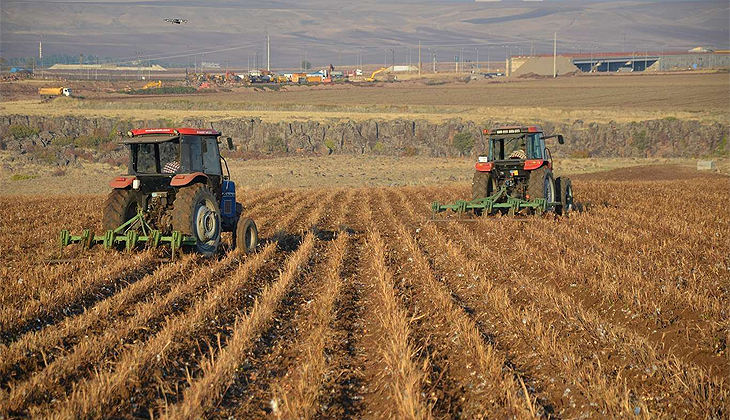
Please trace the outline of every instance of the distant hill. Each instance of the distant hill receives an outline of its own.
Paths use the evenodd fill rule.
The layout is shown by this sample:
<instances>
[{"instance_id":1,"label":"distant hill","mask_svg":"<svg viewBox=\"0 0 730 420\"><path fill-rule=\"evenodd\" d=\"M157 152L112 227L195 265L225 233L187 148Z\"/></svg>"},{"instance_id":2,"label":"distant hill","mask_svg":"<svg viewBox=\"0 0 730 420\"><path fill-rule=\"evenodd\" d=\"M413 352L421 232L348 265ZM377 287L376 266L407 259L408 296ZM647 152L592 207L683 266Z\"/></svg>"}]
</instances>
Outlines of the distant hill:
<instances>
[{"instance_id":1,"label":"distant hill","mask_svg":"<svg viewBox=\"0 0 730 420\"><path fill-rule=\"evenodd\" d=\"M563 1L521 2L422 1L326 0L297 1L171 0L111 0L67 1L3 0L0 4L0 55L7 57L38 55L38 41L42 34L44 54L90 54L133 59L148 56L170 62L215 61L241 67L255 61L257 51L259 67L264 64L265 30L271 35L272 67L297 67L304 54L316 66L330 64L355 65L359 53L366 63L390 63L394 55L397 63L418 62L417 45L422 42L422 60L428 63L433 52L440 61L451 61L462 53L464 60L475 60L478 47L481 61L485 59L489 50L491 60L503 60L506 54L551 52L553 31L558 31L559 50L569 52L597 50L658 50L666 45L668 49L680 50L700 45L713 45L726 48L730 37L728 1ZM185 24L166 23L165 18L187 19ZM200 53L194 57L186 57L192 52Z\"/></svg>"}]
</instances>

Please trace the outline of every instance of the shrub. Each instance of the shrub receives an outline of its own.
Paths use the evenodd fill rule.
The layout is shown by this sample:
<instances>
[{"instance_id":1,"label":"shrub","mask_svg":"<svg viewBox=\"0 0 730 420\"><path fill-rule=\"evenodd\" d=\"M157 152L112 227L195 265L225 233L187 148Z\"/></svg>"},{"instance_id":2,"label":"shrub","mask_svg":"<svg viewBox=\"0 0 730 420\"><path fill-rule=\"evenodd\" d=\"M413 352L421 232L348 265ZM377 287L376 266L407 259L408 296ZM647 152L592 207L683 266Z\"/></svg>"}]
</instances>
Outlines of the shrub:
<instances>
[{"instance_id":1,"label":"shrub","mask_svg":"<svg viewBox=\"0 0 730 420\"><path fill-rule=\"evenodd\" d=\"M724 134L717 148L717 151L719 155L725 155L727 151L728 135Z\"/></svg>"},{"instance_id":2,"label":"shrub","mask_svg":"<svg viewBox=\"0 0 730 420\"><path fill-rule=\"evenodd\" d=\"M403 152L402 151L402 156L406 157L410 157L417 156L419 153L417 148L411 145L407 145L406 147L405 145Z\"/></svg>"},{"instance_id":3,"label":"shrub","mask_svg":"<svg viewBox=\"0 0 730 420\"><path fill-rule=\"evenodd\" d=\"M18 139L28 138L29 137L34 136L40 133L40 131L38 128L30 127L22 125L11 125L9 128L10 135Z\"/></svg>"},{"instance_id":4,"label":"shrub","mask_svg":"<svg viewBox=\"0 0 730 420\"><path fill-rule=\"evenodd\" d=\"M640 132L635 134L633 140L633 146L639 150L645 151L648 147L650 143L650 139L649 139L645 130L643 130Z\"/></svg>"},{"instance_id":5,"label":"shrub","mask_svg":"<svg viewBox=\"0 0 730 420\"><path fill-rule=\"evenodd\" d=\"M571 153L569 157L571 158L580 159L590 158L590 153L588 149L579 149L581 150L576 150Z\"/></svg>"},{"instance_id":6,"label":"shrub","mask_svg":"<svg viewBox=\"0 0 730 420\"><path fill-rule=\"evenodd\" d=\"M37 178L37 175L17 174L13 174L10 179L13 181L25 180Z\"/></svg>"},{"instance_id":7,"label":"shrub","mask_svg":"<svg viewBox=\"0 0 730 420\"><path fill-rule=\"evenodd\" d=\"M453 142L454 147L463 155L468 155L471 151L474 145L473 136L468 132L461 132L454 135Z\"/></svg>"},{"instance_id":8,"label":"shrub","mask_svg":"<svg viewBox=\"0 0 730 420\"><path fill-rule=\"evenodd\" d=\"M162 94L183 94L194 93L198 90L194 87L179 86L175 87L166 87L146 89L146 90L140 89L125 91L119 92L132 95L139 95L143 94L147 95Z\"/></svg>"},{"instance_id":9,"label":"shrub","mask_svg":"<svg viewBox=\"0 0 730 420\"><path fill-rule=\"evenodd\" d=\"M286 152L287 148L284 140L280 137L273 136L269 136L265 143L265 147L267 152L272 153L277 153Z\"/></svg>"},{"instance_id":10,"label":"shrub","mask_svg":"<svg viewBox=\"0 0 730 420\"><path fill-rule=\"evenodd\" d=\"M383 142L378 141L373 148L373 150L374 152L379 154L384 152L384 145L381 143Z\"/></svg>"},{"instance_id":11,"label":"shrub","mask_svg":"<svg viewBox=\"0 0 730 420\"><path fill-rule=\"evenodd\" d=\"M327 139L326 141L325 139L324 145L328 148L330 153L334 152L335 148L335 144L334 143L331 139Z\"/></svg>"}]
</instances>

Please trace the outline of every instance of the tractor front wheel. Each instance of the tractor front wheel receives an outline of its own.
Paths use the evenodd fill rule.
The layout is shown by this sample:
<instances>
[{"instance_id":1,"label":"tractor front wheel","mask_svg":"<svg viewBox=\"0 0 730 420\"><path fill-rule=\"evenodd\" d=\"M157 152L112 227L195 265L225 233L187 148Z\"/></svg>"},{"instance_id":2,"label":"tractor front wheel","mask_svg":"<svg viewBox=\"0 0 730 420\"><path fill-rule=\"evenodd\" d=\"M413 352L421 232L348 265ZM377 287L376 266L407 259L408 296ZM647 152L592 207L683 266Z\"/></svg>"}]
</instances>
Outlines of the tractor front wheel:
<instances>
[{"instance_id":1,"label":"tractor front wheel","mask_svg":"<svg viewBox=\"0 0 730 420\"><path fill-rule=\"evenodd\" d=\"M115 189L110 192L105 201L102 220L102 227L103 231L114 230L137 215L138 209L142 204L139 199L139 195L135 192L127 189Z\"/></svg>"},{"instance_id":2,"label":"tractor front wheel","mask_svg":"<svg viewBox=\"0 0 730 420\"><path fill-rule=\"evenodd\" d=\"M221 218L219 206L214 194L208 187L202 184L196 184L179 189L173 203L172 217L174 230L179 231L184 235L191 236L196 240L195 250L206 257L211 257L216 253L220 243L221 231Z\"/></svg>"},{"instance_id":3,"label":"tractor front wheel","mask_svg":"<svg viewBox=\"0 0 730 420\"><path fill-rule=\"evenodd\" d=\"M529 177L527 193L527 200L534 200L540 198L544 199L549 203L556 201L556 194L555 181L551 170L546 166L544 166L531 172ZM554 210L549 205L547 209L549 211Z\"/></svg>"},{"instance_id":4,"label":"tractor front wheel","mask_svg":"<svg viewBox=\"0 0 730 420\"><path fill-rule=\"evenodd\" d=\"M239 219L234 234L234 244L236 248L241 250L247 254L253 253L258 244L258 231L255 222L249 218Z\"/></svg>"}]
</instances>

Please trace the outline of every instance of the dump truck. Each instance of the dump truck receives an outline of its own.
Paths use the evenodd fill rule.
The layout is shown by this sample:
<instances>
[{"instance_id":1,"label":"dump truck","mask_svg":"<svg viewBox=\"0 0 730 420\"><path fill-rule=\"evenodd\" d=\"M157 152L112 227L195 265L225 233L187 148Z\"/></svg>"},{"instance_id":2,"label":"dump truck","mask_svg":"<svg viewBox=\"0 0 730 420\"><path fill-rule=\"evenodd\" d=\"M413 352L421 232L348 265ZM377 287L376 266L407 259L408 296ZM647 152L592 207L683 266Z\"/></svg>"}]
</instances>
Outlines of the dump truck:
<instances>
[{"instance_id":1,"label":"dump truck","mask_svg":"<svg viewBox=\"0 0 730 420\"><path fill-rule=\"evenodd\" d=\"M230 178L227 163L220 154L219 147L220 132L210 129L180 128L149 128L130 130L120 142L129 148L128 173L115 177L110 183L111 190L104 203L102 219L102 235L96 235L88 228L79 235L72 235L67 229L60 232L60 248L78 242L87 248L100 243L107 249L118 248L135 249L143 245L150 247L170 245L173 259L178 250L189 249L208 257L216 255L220 244L222 232L232 232L233 246L247 253L252 252L258 244L258 231L254 220L242 216L243 206L237 202L235 184ZM233 149L232 139L227 137L228 149Z\"/></svg>"},{"instance_id":2,"label":"dump truck","mask_svg":"<svg viewBox=\"0 0 730 420\"><path fill-rule=\"evenodd\" d=\"M546 140L556 138L559 144L564 144L564 137L558 134L546 136L541 126L505 126L483 131L488 136L488 149L486 153L479 155L472 181L472 200L458 200L451 204L442 205L438 202L432 203L433 219L438 213L450 210L459 214L470 213L478 216L502 213L513 215L520 213L536 213L551 212L564 215L573 210L573 190L571 180L566 177L555 177L553 173L553 160L551 151L546 145Z\"/></svg>"},{"instance_id":3,"label":"dump truck","mask_svg":"<svg viewBox=\"0 0 730 420\"><path fill-rule=\"evenodd\" d=\"M39 88L38 92L41 97L46 98L50 98L62 96L71 96L73 91L69 88L61 87L46 87L44 88Z\"/></svg>"}]
</instances>

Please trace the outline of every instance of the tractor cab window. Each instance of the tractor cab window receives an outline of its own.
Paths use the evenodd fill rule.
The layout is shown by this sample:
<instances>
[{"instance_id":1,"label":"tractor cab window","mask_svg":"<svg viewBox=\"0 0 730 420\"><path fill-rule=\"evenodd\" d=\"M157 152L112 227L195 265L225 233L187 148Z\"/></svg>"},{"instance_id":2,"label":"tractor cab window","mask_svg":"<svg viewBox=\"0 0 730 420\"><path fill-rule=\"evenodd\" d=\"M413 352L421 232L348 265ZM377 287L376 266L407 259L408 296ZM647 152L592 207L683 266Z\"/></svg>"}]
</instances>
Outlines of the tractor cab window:
<instances>
[{"instance_id":1,"label":"tractor cab window","mask_svg":"<svg viewBox=\"0 0 730 420\"><path fill-rule=\"evenodd\" d=\"M543 148L540 140L542 135L539 133L528 134L528 146L527 155L529 159L543 159Z\"/></svg>"},{"instance_id":2,"label":"tractor cab window","mask_svg":"<svg viewBox=\"0 0 730 420\"><path fill-rule=\"evenodd\" d=\"M134 171L137 173L158 173L157 169L155 153L155 144L136 144L132 146L135 159Z\"/></svg>"},{"instance_id":3,"label":"tractor cab window","mask_svg":"<svg viewBox=\"0 0 730 420\"><path fill-rule=\"evenodd\" d=\"M171 173L175 173L180 170L179 145L178 141L171 141L160 143L144 143L132 144L132 169L134 173L148 174Z\"/></svg>"},{"instance_id":4,"label":"tractor cab window","mask_svg":"<svg viewBox=\"0 0 730 420\"><path fill-rule=\"evenodd\" d=\"M517 136L513 136L496 138L492 138L490 144L489 160L503 160L508 159L514 156L522 156L527 152L526 147L526 135L519 135Z\"/></svg>"},{"instance_id":5,"label":"tractor cab window","mask_svg":"<svg viewBox=\"0 0 730 420\"><path fill-rule=\"evenodd\" d=\"M222 173L219 153L217 145L217 139L214 137L205 137L201 139L201 143L203 156L203 161L204 171L206 174L217 175L222 175Z\"/></svg>"},{"instance_id":6,"label":"tractor cab window","mask_svg":"<svg viewBox=\"0 0 730 420\"><path fill-rule=\"evenodd\" d=\"M189 173L194 172L202 172L203 170L202 153L201 140L200 136L183 136L182 141L181 163L184 171Z\"/></svg>"},{"instance_id":7,"label":"tractor cab window","mask_svg":"<svg viewBox=\"0 0 730 420\"><path fill-rule=\"evenodd\" d=\"M179 143L175 141L160 143L159 146L160 165L162 169L162 173L176 173L180 171L180 162Z\"/></svg>"}]
</instances>

